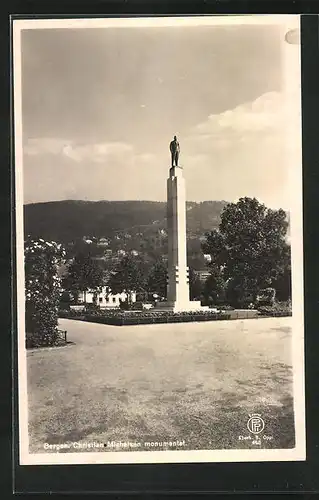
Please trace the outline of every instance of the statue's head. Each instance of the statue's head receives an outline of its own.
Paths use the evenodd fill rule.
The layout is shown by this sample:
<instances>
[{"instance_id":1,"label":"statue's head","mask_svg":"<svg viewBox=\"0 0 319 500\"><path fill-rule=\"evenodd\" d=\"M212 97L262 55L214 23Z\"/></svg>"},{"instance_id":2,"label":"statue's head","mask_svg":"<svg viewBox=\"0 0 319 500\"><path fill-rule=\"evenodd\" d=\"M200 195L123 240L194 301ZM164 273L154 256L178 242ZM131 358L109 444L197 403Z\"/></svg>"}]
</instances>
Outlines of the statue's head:
<instances>
[{"instance_id":1,"label":"statue's head","mask_svg":"<svg viewBox=\"0 0 319 500\"><path fill-rule=\"evenodd\" d=\"M176 134L174 137L175 142L177 139Z\"/></svg>"}]
</instances>

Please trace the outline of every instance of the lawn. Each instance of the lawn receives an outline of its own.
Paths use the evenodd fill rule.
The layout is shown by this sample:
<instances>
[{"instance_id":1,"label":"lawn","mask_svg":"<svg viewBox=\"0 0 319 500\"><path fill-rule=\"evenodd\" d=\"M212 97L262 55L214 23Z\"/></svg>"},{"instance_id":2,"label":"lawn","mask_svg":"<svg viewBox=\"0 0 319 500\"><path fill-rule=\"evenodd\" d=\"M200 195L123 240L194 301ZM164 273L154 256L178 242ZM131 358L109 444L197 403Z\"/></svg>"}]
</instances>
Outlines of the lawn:
<instances>
[{"instance_id":1,"label":"lawn","mask_svg":"<svg viewBox=\"0 0 319 500\"><path fill-rule=\"evenodd\" d=\"M140 441L143 450L145 441L185 440L184 449L252 448L251 441L238 438L249 435L247 424L250 413L260 413L265 423L264 433L272 438L259 445L264 448L289 448L294 446L291 351L291 318L285 317L201 323L173 324L120 327L60 319L60 327L68 331L69 346L28 351L28 384L30 453L44 452L44 443L55 444L74 442Z\"/></svg>"}]
</instances>

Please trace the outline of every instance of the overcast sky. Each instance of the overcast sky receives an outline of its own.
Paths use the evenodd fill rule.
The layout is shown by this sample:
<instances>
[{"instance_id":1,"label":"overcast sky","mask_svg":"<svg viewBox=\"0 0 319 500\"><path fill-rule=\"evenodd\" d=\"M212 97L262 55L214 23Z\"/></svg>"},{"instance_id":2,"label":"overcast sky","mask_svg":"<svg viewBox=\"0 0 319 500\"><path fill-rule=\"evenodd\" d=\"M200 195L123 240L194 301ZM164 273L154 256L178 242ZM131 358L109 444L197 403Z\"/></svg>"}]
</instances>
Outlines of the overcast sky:
<instances>
[{"instance_id":1,"label":"overcast sky","mask_svg":"<svg viewBox=\"0 0 319 500\"><path fill-rule=\"evenodd\" d=\"M284 158L283 117L281 107L283 100L282 34L277 26L232 26L77 29L46 29L24 30L21 37L24 165L24 203L64 199L109 200L141 199L166 200L166 180L170 164L169 143L175 133L179 137L182 163L187 184L187 200L220 200L235 201L241 196L255 196L269 206L288 208L285 190L289 166Z\"/></svg>"}]
</instances>

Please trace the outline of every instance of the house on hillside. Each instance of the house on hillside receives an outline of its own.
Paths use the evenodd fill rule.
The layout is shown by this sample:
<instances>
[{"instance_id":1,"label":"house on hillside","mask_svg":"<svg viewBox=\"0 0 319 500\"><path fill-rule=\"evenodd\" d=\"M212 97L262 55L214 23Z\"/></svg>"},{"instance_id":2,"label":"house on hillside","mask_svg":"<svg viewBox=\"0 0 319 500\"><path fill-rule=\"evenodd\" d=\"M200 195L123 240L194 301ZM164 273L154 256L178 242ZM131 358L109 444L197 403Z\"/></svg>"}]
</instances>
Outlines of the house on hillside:
<instances>
[{"instance_id":1,"label":"house on hillside","mask_svg":"<svg viewBox=\"0 0 319 500\"><path fill-rule=\"evenodd\" d=\"M125 256L127 252L125 250L121 249L120 248L117 252L117 254L119 257L123 257Z\"/></svg>"},{"instance_id":2,"label":"house on hillside","mask_svg":"<svg viewBox=\"0 0 319 500\"><path fill-rule=\"evenodd\" d=\"M100 247L105 247L109 246L110 241L106 238L100 238L97 243L97 246Z\"/></svg>"},{"instance_id":3,"label":"house on hillside","mask_svg":"<svg viewBox=\"0 0 319 500\"><path fill-rule=\"evenodd\" d=\"M120 307L121 302L125 302L129 298L132 303L136 302L136 293L132 292L129 294L125 292L118 293L116 294L112 294L110 288L106 286L102 286L101 291L90 290L85 292L80 292L78 298L78 302L84 304L94 304L99 305L101 309Z\"/></svg>"}]
</instances>

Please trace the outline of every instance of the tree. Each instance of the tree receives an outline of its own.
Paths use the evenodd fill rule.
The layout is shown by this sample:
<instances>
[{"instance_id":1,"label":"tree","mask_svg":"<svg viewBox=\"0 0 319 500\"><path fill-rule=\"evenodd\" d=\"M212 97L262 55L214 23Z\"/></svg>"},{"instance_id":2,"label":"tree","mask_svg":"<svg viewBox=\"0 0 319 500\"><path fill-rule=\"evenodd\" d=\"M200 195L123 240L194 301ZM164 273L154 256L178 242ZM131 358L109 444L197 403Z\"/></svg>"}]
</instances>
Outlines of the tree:
<instances>
[{"instance_id":1,"label":"tree","mask_svg":"<svg viewBox=\"0 0 319 500\"><path fill-rule=\"evenodd\" d=\"M203 289L203 293L205 300L205 302L211 305L220 305L225 302L225 298L226 286L224 278L222 269L216 265L211 264L210 267L210 274L207 278L204 285Z\"/></svg>"},{"instance_id":2,"label":"tree","mask_svg":"<svg viewBox=\"0 0 319 500\"><path fill-rule=\"evenodd\" d=\"M34 347L55 345L58 341L58 309L61 292L61 281L58 272L58 268L65 256L65 249L54 241L48 242L42 239L36 240L28 238L25 243L25 286L26 292L25 296L26 300L26 340L27 346Z\"/></svg>"},{"instance_id":3,"label":"tree","mask_svg":"<svg viewBox=\"0 0 319 500\"><path fill-rule=\"evenodd\" d=\"M258 290L272 286L279 278L283 274L287 259L288 246L285 239L288 225L286 213L282 209L276 210L269 209L255 198L242 198L236 203L229 203L222 211L219 230L214 230L206 236L206 241L202 246L204 253L209 253L212 258L212 265L218 266L221 270L227 286L227 299L235 305L243 306L255 301Z\"/></svg>"},{"instance_id":4,"label":"tree","mask_svg":"<svg viewBox=\"0 0 319 500\"><path fill-rule=\"evenodd\" d=\"M276 298L280 301L286 301L291 299L291 251L290 246L287 245L286 251L284 252L282 269L277 278L273 283L273 287L275 288L276 292Z\"/></svg>"},{"instance_id":5,"label":"tree","mask_svg":"<svg viewBox=\"0 0 319 500\"><path fill-rule=\"evenodd\" d=\"M150 271L147 277L146 284L146 289L149 294L155 293L162 297L166 298L167 294L167 264L160 259L155 262Z\"/></svg>"},{"instance_id":6,"label":"tree","mask_svg":"<svg viewBox=\"0 0 319 500\"><path fill-rule=\"evenodd\" d=\"M200 300L203 289L203 285L198 276L194 271L193 268L189 267L189 282L190 296L190 300Z\"/></svg>"},{"instance_id":7,"label":"tree","mask_svg":"<svg viewBox=\"0 0 319 500\"><path fill-rule=\"evenodd\" d=\"M89 290L98 290L103 284L103 279L104 273L100 266L92 259L90 255L78 254L69 265L67 274L63 280L63 287L71 292L73 296L78 296L79 292L84 292L84 301L86 301L86 292Z\"/></svg>"},{"instance_id":8,"label":"tree","mask_svg":"<svg viewBox=\"0 0 319 500\"><path fill-rule=\"evenodd\" d=\"M131 300L131 296L132 292L138 292L144 290L144 283L145 283L143 270L138 260L131 256L124 256L121 260L116 267L115 271L111 273L108 284L113 294L119 293L126 292L128 302L132 301Z\"/></svg>"}]
</instances>

